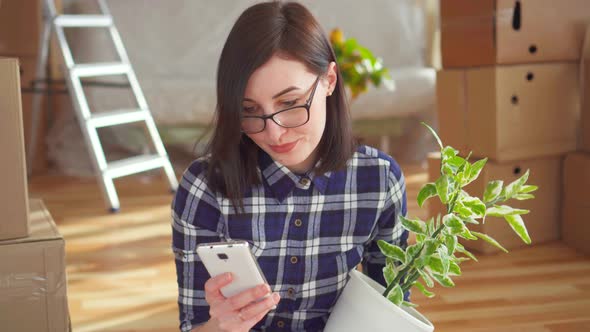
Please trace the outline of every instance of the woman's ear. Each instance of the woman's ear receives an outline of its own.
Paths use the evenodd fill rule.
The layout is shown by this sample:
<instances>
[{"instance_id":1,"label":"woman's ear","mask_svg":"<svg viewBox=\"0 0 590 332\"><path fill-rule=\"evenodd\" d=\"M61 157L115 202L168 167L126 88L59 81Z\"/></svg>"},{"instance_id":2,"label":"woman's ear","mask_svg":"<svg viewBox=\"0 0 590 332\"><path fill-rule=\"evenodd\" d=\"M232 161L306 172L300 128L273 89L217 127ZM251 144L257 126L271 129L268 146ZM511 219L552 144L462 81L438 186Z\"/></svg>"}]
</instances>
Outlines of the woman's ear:
<instances>
[{"instance_id":1,"label":"woman's ear","mask_svg":"<svg viewBox=\"0 0 590 332\"><path fill-rule=\"evenodd\" d=\"M328 82L327 93L326 93L328 96L332 94L336 86L337 80L337 70L336 63L332 61L329 65L326 75Z\"/></svg>"}]
</instances>

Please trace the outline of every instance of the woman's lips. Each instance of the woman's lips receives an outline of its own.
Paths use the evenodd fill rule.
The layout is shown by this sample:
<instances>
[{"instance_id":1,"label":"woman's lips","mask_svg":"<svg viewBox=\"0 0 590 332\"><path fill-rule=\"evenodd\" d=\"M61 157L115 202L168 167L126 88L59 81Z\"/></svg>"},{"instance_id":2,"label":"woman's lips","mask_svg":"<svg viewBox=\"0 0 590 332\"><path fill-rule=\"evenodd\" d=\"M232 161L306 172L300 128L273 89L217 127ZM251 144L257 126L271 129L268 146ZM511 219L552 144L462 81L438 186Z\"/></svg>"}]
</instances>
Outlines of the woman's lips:
<instances>
[{"instance_id":1,"label":"woman's lips","mask_svg":"<svg viewBox=\"0 0 590 332\"><path fill-rule=\"evenodd\" d=\"M276 153L286 153L292 150L297 144L299 140L294 141L294 142L281 145L269 145L272 150Z\"/></svg>"}]
</instances>

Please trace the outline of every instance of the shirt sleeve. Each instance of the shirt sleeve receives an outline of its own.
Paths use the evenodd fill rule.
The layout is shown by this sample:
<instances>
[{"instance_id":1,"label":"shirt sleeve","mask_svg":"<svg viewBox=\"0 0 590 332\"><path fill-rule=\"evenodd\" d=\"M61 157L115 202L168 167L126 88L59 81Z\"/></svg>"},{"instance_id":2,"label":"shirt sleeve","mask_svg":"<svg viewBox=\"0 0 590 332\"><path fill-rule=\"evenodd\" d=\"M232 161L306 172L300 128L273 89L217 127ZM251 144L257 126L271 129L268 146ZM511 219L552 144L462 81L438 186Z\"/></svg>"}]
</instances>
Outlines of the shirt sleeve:
<instances>
[{"instance_id":1,"label":"shirt sleeve","mask_svg":"<svg viewBox=\"0 0 590 332\"><path fill-rule=\"evenodd\" d=\"M383 209L378 220L374 238L368 245L365 254L363 267L366 274L384 286L387 286L383 274L383 268L385 265L385 257L381 252L377 244L377 240L383 240L396 245L405 250L409 233L403 228L399 216L407 216L407 196L404 176L400 167L393 158L387 156L390 162L388 177L388 190L385 196L386 198ZM407 299L409 294L404 297Z\"/></svg>"},{"instance_id":2,"label":"shirt sleeve","mask_svg":"<svg viewBox=\"0 0 590 332\"><path fill-rule=\"evenodd\" d=\"M207 185L205 175L207 164L201 160L197 160L186 170L181 179L178 189L172 202L172 249L174 253L177 276L180 331L189 331L196 326L209 320L209 307L205 299L204 284L210 277L204 266L196 253L197 244L223 241L224 228L218 203L214 194Z\"/></svg>"}]
</instances>

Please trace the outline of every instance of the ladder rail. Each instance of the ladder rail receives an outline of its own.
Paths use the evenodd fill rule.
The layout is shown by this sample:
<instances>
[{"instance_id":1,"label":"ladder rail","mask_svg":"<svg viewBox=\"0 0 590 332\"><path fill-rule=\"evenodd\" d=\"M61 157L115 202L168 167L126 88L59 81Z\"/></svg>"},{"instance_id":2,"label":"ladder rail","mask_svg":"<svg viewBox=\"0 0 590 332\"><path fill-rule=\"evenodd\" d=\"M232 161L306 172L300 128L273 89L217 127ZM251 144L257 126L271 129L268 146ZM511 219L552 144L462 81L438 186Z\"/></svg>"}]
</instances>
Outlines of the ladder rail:
<instances>
[{"instance_id":1,"label":"ladder rail","mask_svg":"<svg viewBox=\"0 0 590 332\"><path fill-rule=\"evenodd\" d=\"M44 24L42 51L38 59L37 68L38 76L47 65L47 54L49 47L49 40L51 33L55 31L59 47L64 61L66 74L65 79L85 142L89 148L89 152L95 173L99 180L99 186L106 204L110 207L111 211L116 211L121 207L113 179L158 168L162 168L168 180L171 190L175 191L178 186L177 178L148 106L147 102L132 66L120 35L115 25L105 0L97 0L101 11L103 15L58 15L55 6L54 0L44 0ZM84 77L108 76L111 75L126 75L138 105L138 109L112 111L105 113L93 114L84 91L81 80ZM98 135L98 128L113 126L140 121L144 121L150 141L157 154L147 155L141 155L117 161L108 162ZM75 63L64 29L73 27L86 28L108 28L110 36L115 46L120 62L112 63L88 63L79 64ZM33 119L38 115L40 107L40 101L34 102Z\"/></svg>"}]
</instances>

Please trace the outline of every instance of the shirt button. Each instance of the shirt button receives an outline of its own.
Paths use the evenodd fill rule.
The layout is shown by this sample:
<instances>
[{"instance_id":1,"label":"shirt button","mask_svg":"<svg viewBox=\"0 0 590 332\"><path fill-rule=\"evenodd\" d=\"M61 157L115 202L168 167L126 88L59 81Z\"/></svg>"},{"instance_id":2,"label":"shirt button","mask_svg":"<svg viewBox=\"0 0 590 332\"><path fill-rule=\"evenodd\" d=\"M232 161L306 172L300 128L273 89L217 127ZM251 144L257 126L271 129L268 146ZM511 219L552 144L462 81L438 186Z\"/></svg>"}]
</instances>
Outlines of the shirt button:
<instances>
[{"instance_id":1,"label":"shirt button","mask_svg":"<svg viewBox=\"0 0 590 332\"><path fill-rule=\"evenodd\" d=\"M279 321L278 320L277 325L279 328L284 328L285 324L283 321Z\"/></svg>"},{"instance_id":2,"label":"shirt button","mask_svg":"<svg viewBox=\"0 0 590 332\"><path fill-rule=\"evenodd\" d=\"M304 177L300 179L299 183L304 186L305 186L309 185L310 181L308 178Z\"/></svg>"},{"instance_id":3,"label":"shirt button","mask_svg":"<svg viewBox=\"0 0 590 332\"><path fill-rule=\"evenodd\" d=\"M293 298L295 294L295 290L293 288L289 288L287 291L287 295L292 298L292 296Z\"/></svg>"},{"instance_id":4,"label":"shirt button","mask_svg":"<svg viewBox=\"0 0 590 332\"><path fill-rule=\"evenodd\" d=\"M301 227L302 225L302 221L301 219L297 219L294 221L294 225L297 227Z\"/></svg>"},{"instance_id":5,"label":"shirt button","mask_svg":"<svg viewBox=\"0 0 590 332\"><path fill-rule=\"evenodd\" d=\"M298 262L298 258L294 256L293 255L290 259L290 261L292 264L296 264Z\"/></svg>"}]
</instances>

